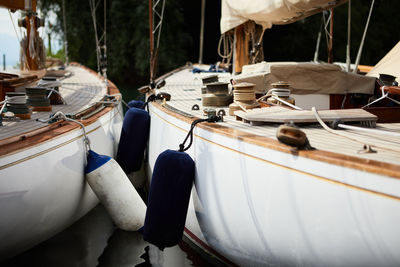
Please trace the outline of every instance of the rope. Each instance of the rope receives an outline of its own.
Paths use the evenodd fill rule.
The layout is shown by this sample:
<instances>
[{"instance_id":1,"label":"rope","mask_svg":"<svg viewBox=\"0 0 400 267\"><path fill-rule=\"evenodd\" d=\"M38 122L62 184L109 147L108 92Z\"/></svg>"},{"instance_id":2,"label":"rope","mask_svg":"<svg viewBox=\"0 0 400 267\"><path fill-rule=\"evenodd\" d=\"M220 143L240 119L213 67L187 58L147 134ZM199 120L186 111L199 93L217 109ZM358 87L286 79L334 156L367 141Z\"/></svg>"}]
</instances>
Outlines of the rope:
<instances>
[{"instance_id":1,"label":"rope","mask_svg":"<svg viewBox=\"0 0 400 267\"><path fill-rule=\"evenodd\" d=\"M120 93L116 94L106 94L103 96L108 97L112 97L121 96L119 100L114 102L117 103L118 103L118 101L122 101L121 102L125 107L129 107L127 103L122 99L122 94ZM92 98L92 96L98 96L98 94L97 93L93 93L86 91L81 91L82 94L86 94L88 96L84 98ZM77 89L66 87L65 84L62 88L63 90L67 90L78 91L82 89ZM94 103L103 103L100 101L98 101ZM82 95L81 98L83 98Z\"/></svg>"},{"instance_id":2,"label":"rope","mask_svg":"<svg viewBox=\"0 0 400 267\"><path fill-rule=\"evenodd\" d=\"M389 148L381 146L368 142L363 142L355 138L345 135L341 133L337 130L334 130L328 127L323 121L320 117L315 107L312 107L312 111L317 120L324 129L330 133L343 137L347 138L355 142L363 144L365 146L374 147L389 151L400 152L400 150L399 149ZM343 128L343 124L338 124ZM355 128L359 128L361 127L357 127Z\"/></svg>"},{"instance_id":3,"label":"rope","mask_svg":"<svg viewBox=\"0 0 400 267\"><path fill-rule=\"evenodd\" d=\"M129 105L123 100L122 95L121 93L116 93L118 94L110 94L112 95L107 94L104 96L108 97L112 97L116 99L115 97L118 96L120 96L119 100L116 100L115 103L117 103L121 102L125 107L129 108Z\"/></svg>"},{"instance_id":4,"label":"rope","mask_svg":"<svg viewBox=\"0 0 400 267\"><path fill-rule=\"evenodd\" d=\"M54 93L55 93L60 96L61 99L66 106L67 104L66 100L62 97L62 96L60 92L52 88L46 88L48 92L49 90L50 92L47 96L47 98L51 98L49 97Z\"/></svg>"},{"instance_id":5,"label":"rope","mask_svg":"<svg viewBox=\"0 0 400 267\"><path fill-rule=\"evenodd\" d=\"M399 106L400 104L400 102L390 97L389 96L389 89L385 94L385 88L386 90L387 86L381 86L381 90L382 96L375 100L363 106L362 109L363 109L369 106L386 98L398 104Z\"/></svg>"},{"instance_id":6,"label":"rope","mask_svg":"<svg viewBox=\"0 0 400 267\"><path fill-rule=\"evenodd\" d=\"M17 37L18 41L19 42L21 46L22 55L26 60L26 54L25 49L22 49L25 47L25 42L23 42L23 38L21 41L21 39L16 28L14 21L11 14L10 10L8 10L9 16L13 26L13 28ZM29 68L28 64L25 64L25 60L22 60L24 61L20 63L23 63L28 70L29 70ZM22 46L23 44L24 46ZM21 34L22 36L22 33Z\"/></svg>"},{"instance_id":7,"label":"rope","mask_svg":"<svg viewBox=\"0 0 400 267\"><path fill-rule=\"evenodd\" d=\"M8 101L8 99L5 100L1 102L0 103L1 105L2 103L2 106L0 110L0 116L1 118L1 114L6 106L6 105Z\"/></svg>"},{"instance_id":8,"label":"rope","mask_svg":"<svg viewBox=\"0 0 400 267\"><path fill-rule=\"evenodd\" d=\"M9 16L13 26L15 32L18 40L18 42L20 42L20 38L16 29L12 16L10 10L8 10Z\"/></svg>"},{"instance_id":9,"label":"rope","mask_svg":"<svg viewBox=\"0 0 400 267\"><path fill-rule=\"evenodd\" d=\"M217 50L218 54L223 60L227 59L227 63L229 64L231 60L233 52L233 39L231 35L225 33L220 36L220 37ZM222 54L221 50L221 46L223 40L223 47L224 49Z\"/></svg>"},{"instance_id":10,"label":"rope","mask_svg":"<svg viewBox=\"0 0 400 267\"><path fill-rule=\"evenodd\" d=\"M297 110L303 110L303 109L290 103L286 101L279 97L286 97L290 96L291 91L290 89L280 88L271 88L267 93L267 94L257 99L256 102L258 102L264 99L271 97L276 100L284 104Z\"/></svg>"},{"instance_id":11,"label":"rope","mask_svg":"<svg viewBox=\"0 0 400 267\"><path fill-rule=\"evenodd\" d=\"M338 127L345 129L353 130L358 131L362 131L370 133L372 133L389 136L394 137L400 137L400 133L387 131L366 128L353 126L349 125L342 124L338 124Z\"/></svg>"},{"instance_id":12,"label":"rope","mask_svg":"<svg viewBox=\"0 0 400 267\"><path fill-rule=\"evenodd\" d=\"M12 104L25 104L27 103L26 96L24 95L22 96L14 96L12 97L6 96L6 99L7 103Z\"/></svg>"},{"instance_id":13,"label":"rope","mask_svg":"<svg viewBox=\"0 0 400 267\"><path fill-rule=\"evenodd\" d=\"M86 132L85 127L82 123L76 120L70 118L66 116L63 112L59 111L54 114L55 115L50 116L50 118L46 120L41 119L37 119L35 120L43 123L47 123L54 120L59 120L63 119L63 120L72 122L76 123L80 125L83 131L84 138L85 152L87 156L89 150L91 149L90 146L90 141L88 137Z\"/></svg>"},{"instance_id":14,"label":"rope","mask_svg":"<svg viewBox=\"0 0 400 267\"><path fill-rule=\"evenodd\" d=\"M97 32L96 12L96 10L97 6L94 1L95 0L89 0L89 4L91 12L92 20L95 34L96 48L97 66L98 71L100 74L100 55L99 40Z\"/></svg>"},{"instance_id":15,"label":"rope","mask_svg":"<svg viewBox=\"0 0 400 267\"><path fill-rule=\"evenodd\" d=\"M222 118L219 116L215 116L215 115L208 118L202 119L197 119L192 122L191 127L186 137L183 142L179 146L179 152L183 152L189 149L191 146L193 142L193 131L195 127L198 123L205 122L215 122L222 121ZM187 147L185 149L185 144L187 140L190 136L190 141Z\"/></svg>"},{"instance_id":16,"label":"rope","mask_svg":"<svg viewBox=\"0 0 400 267\"><path fill-rule=\"evenodd\" d=\"M330 32L327 28L331 20L332 16L332 11L330 10L328 11L324 11L323 12L323 18L324 28L326 40L327 47L329 47L329 40L331 36ZM327 12L328 12L329 12L329 15L327 19L326 17Z\"/></svg>"},{"instance_id":17,"label":"rope","mask_svg":"<svg viewBox=\"0 0 400 267\"><path fill-rule=\"evenodd\" d=\"M324 16L322 12L321 21L320 28L318 33L316 46L314 56L314 62L317 62L318 61L319 53L320 42L321 40L322 31L324 23Z\"/></svg>"},{"instance_id":18,"label":"rope","mask_svg":"<svg viewBox=\"0 0 400 267\"><path fill-rule=\"evenodd\" d=\"M159 98L154 94L153 94L149 96L144 104L144 105L140 108L145 109L149 112L149 108L148 106L149 102L155 101L157 99L161 99L163 98Z\"/></svg>"}]
</instances>

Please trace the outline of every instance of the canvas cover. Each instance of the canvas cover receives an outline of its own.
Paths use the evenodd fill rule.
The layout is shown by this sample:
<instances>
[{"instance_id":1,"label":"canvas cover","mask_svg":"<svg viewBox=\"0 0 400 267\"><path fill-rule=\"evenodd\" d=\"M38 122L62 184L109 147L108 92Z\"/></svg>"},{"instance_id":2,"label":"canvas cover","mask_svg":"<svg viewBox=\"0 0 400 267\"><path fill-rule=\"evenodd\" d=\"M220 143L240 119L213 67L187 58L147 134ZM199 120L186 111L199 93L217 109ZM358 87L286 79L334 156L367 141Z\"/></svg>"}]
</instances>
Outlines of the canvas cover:
<instances>
[{"instance_id":1,"label":"canvas cover","mask_svg":"<svg viewBox=\"0 0 400 267\"><path fill-rule=\"evenodd\" d=\"M347 2L347 0L338 0L334 1L330 0L221 0L221 19L220 23L221 33L224 33L249 20L252 20L266 28L271 28L273 24L284 24L293 22L306 17L320 12L326 9L332 8L343 3Z\"/></svg>"},{"instance_id":2,"label":"canvas cover","mask_svg":"<svg viewBox=\"0 0 400 267\"><path fill-rule=\"evenodd\" d=\"M375 77L369 77L343 71L341 67L337 65L324 63L302 62L277 62L269 63L264 62L256 64L259 68L253 65L249 68L244 67L242 74L234 76L235 82L247 82L254 83L256 92L263 93L274 87L271 84L280 81L285 81L291 83L292 94L335 94L356 93L373 94L375 86Z\"/></svg>"},{"instance_id":3,"label":"canvas cover","mask_svg":"<svg viewBox=\"0 0 400 267\"><path fill-rule=\"evenodd\" d=\"M392 75L399 78L396 80L399 81L400 75L400 42L398 42L383 58L379 61L371 71L367 73L367 76L375 77L379 78L379 74L387 74Z\"/></svg>"}]
</instances>

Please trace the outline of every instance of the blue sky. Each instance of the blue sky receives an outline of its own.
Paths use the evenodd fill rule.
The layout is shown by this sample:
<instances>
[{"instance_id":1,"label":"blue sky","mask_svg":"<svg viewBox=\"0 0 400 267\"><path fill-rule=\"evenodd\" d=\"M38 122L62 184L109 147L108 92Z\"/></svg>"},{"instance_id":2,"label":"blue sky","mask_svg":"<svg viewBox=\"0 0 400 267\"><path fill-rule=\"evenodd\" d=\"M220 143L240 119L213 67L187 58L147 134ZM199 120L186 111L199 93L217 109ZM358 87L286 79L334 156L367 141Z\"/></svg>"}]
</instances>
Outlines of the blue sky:
<instances>
[{"instance_id":1,"label":"blue sky","mask_svg":"<svg viewBox=\"0 0 400 267\"><path fill-rule=\"evenodd\" d=\"M3 54L6 54L6 61L7 65L11 65L12 66L16 64L19 58L19 44L7 9L0 8L0 53L1 71L3 64ZM18 16L16 11L16 13L12 14L13 19L16 24ZM17 28L17 23L16 26Z\"/></svg>"},{"instance_id":2,"label":"blue sky","mask_svg":"<svg viewBox=\"0 0 400 267\"><path fill-rule=\"evenodd\" d=\"M18 34L18 38L14 29L8 10L4 8L0 8L0 65L2 71L3 65L3 54L6 54L6 62L8 66L15 66L19 59L19 55L20 51L18 39L22 37L25 33L25 29L20 29L18 26L18 18L21 16L19 11L11 13L12 19L16 28ZM60 36L52 36L52 48L53 52L61 48L60 43ZM45 45L47 48L47 27L45 28L39 28L39 34L44 40ZM56 19L55 15L52 15L45 19L47 20L45 24L47 26L49 21L54 22Z\"/></svg>"}]
</instances>

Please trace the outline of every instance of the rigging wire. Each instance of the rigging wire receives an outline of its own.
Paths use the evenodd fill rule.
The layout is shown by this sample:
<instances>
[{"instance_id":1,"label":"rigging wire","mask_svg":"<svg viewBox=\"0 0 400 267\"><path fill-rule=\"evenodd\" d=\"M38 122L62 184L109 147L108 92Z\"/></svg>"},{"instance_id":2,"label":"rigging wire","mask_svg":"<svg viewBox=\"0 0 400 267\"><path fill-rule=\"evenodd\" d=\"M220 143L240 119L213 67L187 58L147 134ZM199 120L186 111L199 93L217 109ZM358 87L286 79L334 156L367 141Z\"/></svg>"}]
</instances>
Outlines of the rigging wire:
<instances>
[{"instance_id":1,"label":"rigging wire","mask_svg":"<svg viewBox=\"0 0 400 267\"><path fill-rule=\"evenodd\" d=\"M154 84L154 77L156 72L156 68L160 39L162 26L164 14L165 6L165 0L158 0L153 4L155 5L152 4L152 0L149 1L149 5L150 11L151 13L149 17L150 35L150 84ZM157 12L157 7L160 3L162 1L161 12ZM155 24L153 18L153 14L155 15L154 17L158 19L158 23L154 26ZM156 44L154 47L154 37L157 33L157 37Z\"/></svg>"},{"instance_id":2,"label":"rigging wire","mask_svg":"<svg viewBox=\"0 0 400 267\"><path fill-rule=\"evenodd\" d=\"M11 21L16 35L18 40L18 42L20 42L20 38L15 26L15 24L11 14L10 10L8 9L9 16Z\"/></svg>"},{"instance_id":3,"label":"rigging wire","mask_svg":"<svg viewBox=\"0 0 400 267\"><path fill-rule=\"evenodd\" d=\"M89 0L89 4L91 12L92 20L94 29L96 46L96 50L97 66L98 73L100 73L100 56L99 41L97 31L96 9L97 5L94 0Z\"/></svg>"},{"instance_id":4,"label":"rigging wire","mask_svg":"<svg viewBox=\"0 0 400 267\"><path fill-rule=\"evenodd\" d=\"M351 0L349 0L348 3L348 22L347 37L346 54L346 71L349 72L350 70L351 61L350 52L351 33Z\"/></svg>"},{"instance_id":5,"label":"rigging wire","mask_svg":"<svg viewBox=\"0 0 400 267\"><path fill-rule=\"evenodd\" d=\"M96 49L97 67L98 71L104 78L105 83L107 83L107 51L106 44L107 38L106 25L107 21L106 17L107 1L105 0L103 2L104 7L103 8L104 23L103 27L97 22L96 11L100 4L100 0L96 2L93 0L89 0L89 5L90 7L93 24L95 35ZM98 29L103 32L99 39Z\"/></svg>"},{"instance_id":6,"label":"rigging wire","mask_svg":"<svg viewBox=\"0 0 400 267\"><path fill-rule=\"evenodd\" d=\"M324 29L326 40L326 44L328 48L329 46L329 40L331 36L330 31L328 29L329 24L331 20L332 14L331 10L327 11L323 11L323 17ZM329 14L329 15L326 14L330 13Z\"/></svg>"},{"instance_id":7,"label":"rigging wire","mask_svg":"<svg viewBox=\"0 0 400 267\"><path fill-rule=\"evenodd\" d=\"M321 21L320 28L318 33L316 46L314 56L314 62L318 62L319 54L319 50L321 39L322 32L324 23L324 16L322 12Z\"/></svg>"},{"instance_id":8,"label":"rigging wire","mask_svg":"<svg viewBox=\"0 0 400 267\"><path fill-rule=\"evenodd\" d=\"M366 26L365 26L362 38L358 52L355 64L355 68L353 69L353 73L356 73L357 71L361 56L365 39L369 24L372 13L373 8L375 0L372 0L371 6L369 12L368 18L367 19Z\"/></svg>"},{"instance_id":9,"label":"rigging wire","mask_svg":"<svg viewBox=\"0 0 400 267\"><path fill-rule=\"evenodd\" d=\"M18 42L21 46L21 41L22 41L19 35L17 30L13 19L11 14L10 10L8 10L9 16L13 26L13 28L15 32L16 36L18 40ZM25 49L21 49L23 57L26 58L26 53ZM28 63L27 65L24 59L24 62L23 62L25 66L29 71L30 69ZM22 36L22 32L20 32L21 34ZM20 29L21 31L21 28Z\"/></svg>"}]
</instances>

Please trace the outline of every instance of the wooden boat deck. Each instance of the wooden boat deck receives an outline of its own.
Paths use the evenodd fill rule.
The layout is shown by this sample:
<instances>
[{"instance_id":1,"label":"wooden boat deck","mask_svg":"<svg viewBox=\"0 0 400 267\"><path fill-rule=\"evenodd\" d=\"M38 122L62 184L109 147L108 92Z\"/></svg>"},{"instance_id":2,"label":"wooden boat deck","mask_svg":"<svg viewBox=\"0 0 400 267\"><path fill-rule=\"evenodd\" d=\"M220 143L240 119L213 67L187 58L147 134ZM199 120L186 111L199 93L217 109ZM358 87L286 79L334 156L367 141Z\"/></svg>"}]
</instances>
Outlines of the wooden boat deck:
<instances>
[{"instance_id":1,"label":"wooden boat deck","mask_svg":"<svg viewBox=\"0 0 400 267\"><path fill-rule=\"evenodd\" d=\"M395 137L372 133L368 133L349 130L340 130L340 135L333 134L325 130L318 124L310 125L299 125L301 130L305 132L310 142L311 146L318 150L331 152L340 154L344 156L349 156L393 165L397 166L396 169L400 167L400 137ZM189 114L195 117L204 118L203 109L201 98L202 77L209 76L211 73L201 73L193 74L190 67L179 71L165 78L166 85L158 91L171 94L171 100L167 102L167 105L184 113ZM276 132L279 124L267 124L255 126L236 120L236 117L227 115L221 125L248 133L252 135L265 137L276 140ZM375 129L397 133L400 133L400 123L392 123L388 124L378 124ZM368 144L372 144L377 153L362 153L364 143ZM219 73L219 80L228 82L230 79L230 73ZM217 112L222 108L228 115L228 107L215 107ZM192 106L196 104L199 106L199 110L192 110Z\"/></svg>"},{"instance_id":2,"label":"wooden boat deck","mask_svg":"<svg viewBox=\"0 0 400 267\"><path fill-rule=\"evenodd\" d=\"M102 98L107 92L107 87L103 81L93 72L78 66L70 66L66 69L72 75L59 79L63 85L58 89L67 103L62 105L52 105L52 111L46 112L40 112L34 111L31 116L31 119L27 120L11 121L3 121L3 125L0 129L0 140L25 133L46 126L46 124L35 120L38 119L48 119L51 115L58 111L61 111L65 114L76 114L90 107Z\"/></svg>"}]
</instances>

